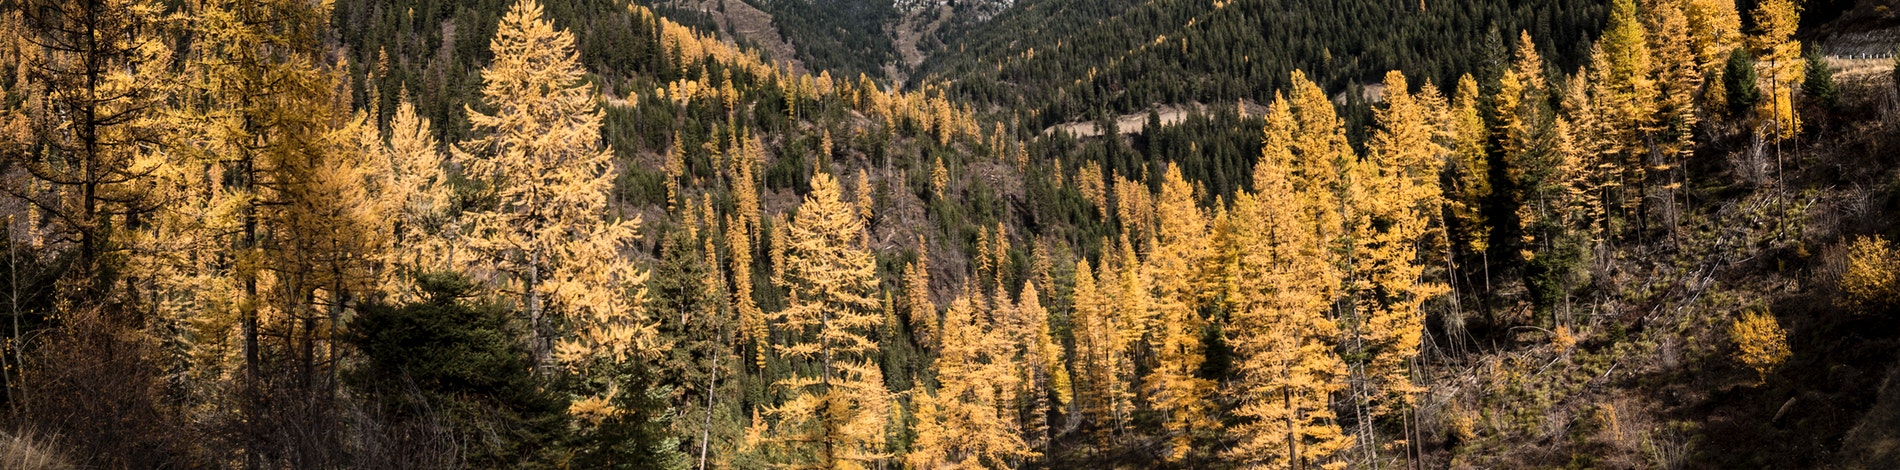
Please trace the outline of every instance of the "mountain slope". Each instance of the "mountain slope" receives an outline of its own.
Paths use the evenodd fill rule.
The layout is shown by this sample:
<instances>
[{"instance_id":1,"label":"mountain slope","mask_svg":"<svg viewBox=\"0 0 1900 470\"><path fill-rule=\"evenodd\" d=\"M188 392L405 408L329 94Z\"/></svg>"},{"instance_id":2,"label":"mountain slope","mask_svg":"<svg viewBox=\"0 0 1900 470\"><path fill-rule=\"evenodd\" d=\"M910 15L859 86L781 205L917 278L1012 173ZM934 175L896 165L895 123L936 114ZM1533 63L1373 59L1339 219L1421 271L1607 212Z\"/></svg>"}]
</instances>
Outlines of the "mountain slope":
<instances>
[{"instance_id":1,"label":"mountain slope","mask_svg":"<svg viewBox=\"0 0 1900 470\"><path fill-rule=\"evenodd\" d=\"M1237 100L1271 101L1273 92L1285 88L1287 72L1304 69L1329 90L1338 90L1350 83L1369 84L1392 68L1448 85L1459 74L1499 66L1505 59L1505 43L1523 29L1540 39L1541 53L1566 70L1580 63L1604 18L1604 1L1450 2L1274 0L1198 1L1156 0L1030 0L1019 2L984 25L948 42L954 46L925 62L913 83L944 83L956 96L1020 113L1041 127L1081 117L1100 107L1117 114L1142 110L1151 105Z\"/></svg>"}]
</instances>

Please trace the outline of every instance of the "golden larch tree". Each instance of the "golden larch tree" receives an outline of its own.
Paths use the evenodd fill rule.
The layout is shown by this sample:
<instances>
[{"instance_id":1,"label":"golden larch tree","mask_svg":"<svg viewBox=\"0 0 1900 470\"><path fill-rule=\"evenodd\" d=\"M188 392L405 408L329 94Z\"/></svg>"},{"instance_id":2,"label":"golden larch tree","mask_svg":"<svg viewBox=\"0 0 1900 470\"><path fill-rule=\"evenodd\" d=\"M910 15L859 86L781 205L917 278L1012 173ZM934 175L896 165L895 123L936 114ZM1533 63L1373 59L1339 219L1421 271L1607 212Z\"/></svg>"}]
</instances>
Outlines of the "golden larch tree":
<instances>
[{"instance_id":1,"label":"golden larch tree","mask_svg":"<svg viewBox=\"0 0 1900 470\"><path fill-rule=\"evenodd\" d=\"M1850 308L1877 308L1889 305L1900 304L1900 251L1895 250L1891 242L1880 236L1858 236L1847 247L1846 266L1837 284L1842 296L1837 303Z\"/></svg>"},{"instance_id":2,"label":"golden larch tree","mask_svg":"<svg viewBox=\"0 0 1900 470\"><path fill-rule=\"evenodd\" d=\"M1345 251L1342 174L1358 157L1346 139L1343 121L1326 93L1299 70L1292 73L1292 91L1285 99L1278 95L1269 107L1263 129L1262 157L1291 162L1287 178L1296 190L1307 197L1300 213L1305 227L1315 231L1316 241L1337 252Z\"/></svg>"},{"instance_id":3,"label":"golden larch tree","mask_svg":"<svg viewBox=\"0 0 1900 470\"><path fill-rule=\"evenodd\" d=\"M827 173L813 175L811 190L786 230L785 279L791 306L768 317L787 336L788 343L776 346L780 356L809 366L773 384L787 399L767 411L774 419L770 440L784 450L779 454L790 460L779 463L790 468L872 468L889 457L884 450L891 399L878 364L879 346L870 336L882 327L883 317L879 311L878 286L873 255L861 245L862 220L844 200L839 182Z\"/></svg>"},{"instance_id":4,"label":"golden larch tree","mask_svg":"<svg viewBox=\"0 0 1900 470\"><path fill-rule=\"evenodd\" d=\"M917 260L905 269L904 278L905 310L917 341L927 349L935 350L941 338L941 326L937 308L930 298L929 255L923 238L920 234L917 244Z\"/></svg>"},{"instance_id":5,"label":"golden larch tree","mask_svg":"<svg viewBox=\"0 0 1900 470\"><path fill-rule=\"evenodd\" d=\"M1793 38L1798 28L1802 8L1798 0L1761 0L1751 14L1757 33L1748 41L1757 52L1757 59L1767 65L1761 69L1760 76L1768 92L1766 100L1759 104L1758 114L1773 125L1772 137L1777 140L1788 139L1800 133L1801 122L1796 112L1793 95L1805 78L1805 62L1801 56L1803 43Z\"/></svg>"},{"instance_id":6,"label":"golden larch tree","mask_svg":"<svg viewBox=\"0 0 1900 470\"><path fill-rule=\"evenodd\" d=\"M938 384L933 394L919 389L913 396L918 405L915 445L904 460L909 467L918 469L955 468L1008 469L1038 455L1020 435L1021 426L1014 410L1021 376L1016 373L1017 366L1009 352L1013 349L1006 330L992 327L997 320L981 308L982 300L973 299L978 290L966 285L964 295L955 300L944 314L942 350L934 361Z\"/></svg>"},{"instance_id":7,"label":"golden larch tree","mask_svg":"<svg viewBox=\"0 0 1900 470\"><path fill-rule=\"evenodd\" d=\"M1486 143L1489 134L1480 110L1477 81L1470 75L1466 74L1460 78L1453 96L1447 124L1452 156L1447 163L1450 186L1446 188L1448 205L1459 231L1454 235L1460 242L1459 248L1481 256L1489 251L1491 227L1484 212L1484 205L1492 193Z\"/></svg>"},{"instance_id":8,"label":"golden larch tree","mask_svg":"<svg viewBox=\"0 0 1900 470\"><path fill-rule=\"evenodd\" d=\"M1786 333L1773 315L1765 311L1753 311L1745 313L1731 323L1728 331L1730 339L1736 348L1733 353L1733 358L1739 363L1757 373L1759 383L1765 382L1767 376L1782 364L1791 356Z\"/></svg>"},{"instance_id":9,"label":"golden larch tree","mask_svg":"<svg viewBox=\"0 0 1900 470\"><path fill-rule=\"evenodd\" d=\"M179 81L173 77L173 54L165 36L179 32L181 17L167 13L164 3L147 0L101 0L97 1L33 0L20 2L7 10L18 11L21 30L9 31L7 41L19 50L13 61L19 68L11 95L20 99L16 106L18 134L0 136L0 155L10 167L24 170L25 177L12 180L3 189L43 215L46 239L71 242L67 247L78 257L60 280L59 297L72 300L105 300L117 270L101 262L125 250L128 236L121 228L135 225L138 218L157 209L165 200L149 193L154 182L149 175L167 160L157 148L165 140L167 99L176 92Z\"/></svg>"},{"instance_id":10,"label":"golden larch tree","mask_svg":"<svg viewBox=\"0 0 1900 470\"><path fill-rule=\"evenodd\" d=\"M602 113L596 92L584 80L572 33L555 29L535 0L520 0L508 8L490 45L495 58L483 71L482 104L493 113L468 108L469 121L476 137L453 149L472 179L488 183L495 205L467 213L469 246L481 253L478 270L495 289L517 299L530 321L530 344L538 368L545 370L556 360L578 371L602 362L615 363L652 353L657 339L640 306L646 275L620 253L636 238L639 220L611 220L607 206L617 172L610 152L602 143L600 132ZM564 317L574 333L560 336L553 329L555 316Z\"/></svg>"},{"instance_id":11,"label":"golden larch tree","mask_svg":"<svg viewBox=\"0 0 1900 470\"><path fill-rule=\"evenodd\" d=\"M155 196L168 203L141 235L141 251L163 313L194 330L195 373L211 374L208 380L230 379L216 363L241 350L245 378L254 379L262 373L264 337L290 339L294 328L314 326L291 318L293 312L309 312L313 285L305 279L278 275L314 269L304 249L312 246L291 229L293 212L312 208L306 197L328 198L306 184L331 156L355 146L357 134L337 132L348 116L332 102L339 80L335 72L318 66L321 27L328 24L326 8L303 2L207 2L195 4L189 27L200 39L183 67L184 105L170 116L183 139L172 141L173 161L154 170L153 177L161 179ZM227 339L234 325L242 347L230 348Z\"/></svg>"},{"instance_id":12,"label":"golden larch tree","mask_svg":"<svg viewBox=\"0 0 1900 470\"><path fill-rule=\"evenodd\" d=\"M1145 266L1153 290L1149 307L1153 312L1157 366L1146 378L1145 386L1154 409L1163 414L1170 445L1164 456L1167 461L1180 462L1193 450L1195 434L1215 431L1217 424L1210 416L1212 407L1208 400L1213 390L1212 381L1197 376L1206 353L1202 338L1205 321L1199 314L1202 293L1194 283L1208 250L1206 221L1198 206L1194 191L1180 174L1179 165L1168 165L1156 205L1158 220L1154 247Z\"/></svg>"},{"instance_id":13,"label":"golden larch tree","mask_svg":"<svg viewBox=\"0 0 1900 470\"><path fill-rule=\"evenodd\" d=\"M1423 302L1446 292L1444 285L1425 280L1423 247L1434 233L1442 197L1437 182L1447 150L1434 141L1435 110L1408 91L1408 81L1397 71L1386 74L1386 105L1373 113L1378 126L1367 145L1367 157L1354 167L1352 183L1361 190L1352 201L1357 218L1352 221L1353 256L1349 288L1354 296L1357 343L1348 346L1364 360L1362 375L1368 389L1361 396L1371 403L1373 416L1381 416L1409 407L1415 394L1422 390L1411 382L1412 362L1420 349L1424 324Z\"/></svg>"},{"instance_id":14,"label":"golden larch tree","mask_svg":"<svg viewBox=\"0 0 1900 470\"><path fill-rule=\"evenodd\" d=\"M1052 411L1060 411L1071 401L1073 391L1064 350L1051 332L1048 312L1042 305L1038 291L1034 283L1025 286L1014 312L1021 323L1022 333L1020 337L1023 359L1020 364L1025 370L1027 396L1023 397L1028 418L1022 422L1031 446L1047 453L1053 437L1048 417Z\"/></svg>"},{"instance_id":15,"label":"golden larch tree","mask_svg":"<svg viewBox=\"0 0 1900 470\"><path fill-rule=\"evenodd\" d=\"M407 94L399 95L397 110L390 123L390 129L383 155L388 172L380 208L395 217L390 227L390 248L383 261L382 285L384 293L400 300L419 301L422 297L414 282L415 276L425 272L459 270L456 260L458 228L456 214L452 213L455 194L449 182L445 159L434 136L430 120L418 115Z\"/></svg>"},{"instance_id":16,"label":"golden larch tree","mask_svg":"<svg viewBox=\"0 0 1900 470\"><path fill-rule=\"evenodd\" d=\"M1234 312L1224 330L1236 354L1237 379L1227 384L1227 395L1237 399L1235 435L1239 442L1224 455L1238 464L1271 468L1302 468L1318 462L1329 468L1344 466L1330 458L1352 445L1353 439L1340 430L1331 407L1336 394L1345 387L1347 371L1335 348L1339 329L1326 315L1340 284L1339 273L1302 214L1310 196L1294 189L1288 177L1288 157L1265 155L1255 167L1253 192L1237 196L1234 211L1240 285Z\"/></svg>"},{"instance_id":17,"label":"golden larch tree","mask_svg":"<svg viewBox=\"0 0 1900 470\"><path fill-rule=\"evenodd\" d=\"M1734 48L1739 46L1743 39L1741 17L1734 0L1687 0L1681 5L1688 23L1688 32L1692 47L1705 76L1710 76L1722 66L1723 62Z\"/></svg>"},{"instance_id":18,"label":"golden larch tree","mask_svg":"<svg viewBox=\"0 0 1900 470\"><path fill-rule=\"evenodd\" d=\"M1075 342L1074 368L1076 376L1076 398L1081 415L1091 423L1118 430L1124 425L1131 407L1122 381L1124 376L1120 368L1124 361L1124 351L1121 347L1119 322L1113 311L1114 303L1098 286L1092 269L1086 260L1079 260L1076 265L1075 284L1071 300ZM1112 285L1112 281L1102 285Z\"/></svg>"},{"instance_id":19,"label":"golden larch tree","mask_svg":"<svg viewBox=\"0 0 1900 470\"><path fill-rule=\"evenodd\" d=\"M1694 130L1700 119L1697 99L1704 82L1703 68L1696 51L1688 14L1676 2L1657 2L1648 9L1647 25L1656 60L1654 69L1659 96L1657 100L1656 114L1652 117L1657 131L1653 139L1659 152L1651 152L1649 170L1664 178L1658 183L1661 203L1659 209L1666 225L1674 228L1679 217L1678 194L1683 183L1682 172L1695 147Z\"/></svg>"}]
</instances>

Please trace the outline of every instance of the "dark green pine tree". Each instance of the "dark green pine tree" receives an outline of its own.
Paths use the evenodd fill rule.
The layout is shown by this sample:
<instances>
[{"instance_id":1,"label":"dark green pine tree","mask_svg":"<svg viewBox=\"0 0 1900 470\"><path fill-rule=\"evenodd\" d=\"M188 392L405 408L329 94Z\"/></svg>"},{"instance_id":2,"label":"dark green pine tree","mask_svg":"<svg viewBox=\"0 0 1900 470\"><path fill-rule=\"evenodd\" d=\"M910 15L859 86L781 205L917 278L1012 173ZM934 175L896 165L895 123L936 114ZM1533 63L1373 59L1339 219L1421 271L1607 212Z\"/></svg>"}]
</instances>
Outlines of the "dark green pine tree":
<instances>
[{"instance_id":1,"label":"dark green pine tree","mask_svg":"<svg viewBox=\"0 0 1900 470\"><path fill-rule=\"evenodd\" d=\"M476 288L459 274L443 273L423 275L417 282L429 299L418 303L394 306L368 302L348 325L343 338L361 353L359 365L349 370L345 379L364 396L378 397L371 408L372 415L380 418L390 455L368 457L399 466L426 466L436 457L459 454L467 465L478 468L552 464L544 449L563 439L565 404L532 374L529 350L521 340L526 327L515 313L491 304L471 304ZM440 448L457 443L460 448Z\"/></svg>"},{"instance_id":2,"label":"dark green pine tree","mask_svg":"<svg viewBox=\"0 0 1900 470\"><path fill-rule=\"evenodd\" d=\"M1806 75L1802 88L1803 94L1824 108L1831 110L1839 106L1840 100L1834 77L1834 71L1818 53L1811 51L1806 57Z\"/></svg>"},{"instance_id":3,"label":"dark green pine tree","mask_svg":"<svg viewBox=\"0 0 1900 470\"><path fill-rule=\"evenodd\" d=\"M659 329L662 339L673 345L666 353L661 365L660 386L670 391L670 406L679 412L680 419L671 424L689 457L697 459L704 449L720 447L714 442L729 442L737 437L742 426L738 410L740 358L733 353L737 330L736 319L714 283L715 276L701 247L707 245L686 230L673 230L662 241L660 259L649 281L650 313L660 322Z\"/></svg>"},{"instance_id":4,"label":"dark green pine tree","mask_svg":"<svg viewBox=\"0 0 1900 470\"><path fill-rule=\"evenodd\" d=\"M1724 84L1727 94L1727 102L1731 116L1745 116L1761 98L1754 58L1745 48L1736 48L1730 55L1723 74Z\"/></svg>"}]
</instances>

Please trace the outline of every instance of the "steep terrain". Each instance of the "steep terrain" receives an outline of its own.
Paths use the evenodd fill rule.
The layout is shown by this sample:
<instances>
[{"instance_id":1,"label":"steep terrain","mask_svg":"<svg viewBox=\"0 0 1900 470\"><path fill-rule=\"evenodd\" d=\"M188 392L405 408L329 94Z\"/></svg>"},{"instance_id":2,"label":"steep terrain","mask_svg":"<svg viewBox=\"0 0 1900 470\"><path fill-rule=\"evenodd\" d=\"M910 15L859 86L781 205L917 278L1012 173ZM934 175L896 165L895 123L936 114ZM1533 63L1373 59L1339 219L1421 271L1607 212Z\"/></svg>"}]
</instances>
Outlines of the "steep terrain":
<instances>
[{"instance_id":1,"label":"steep terrain","mask_svg":"<svg viewBox=\"0 0 1900 470\"><path fill-rule=\"evenodd\" d=\"M0 277L16 322L3 352L5 419L7 445L108 467L461 468L1402 468L1888 468L1900 453L1900 257L1886 241L1900 236L1900 94L1892 60L1844 51L1802 62L1790 10L1767 9L1747 21L1724 0L1399 2L1303 0L924 2L773 0L719 2L339 0L326 12L299 1L206 3L191 11L129 0L119 14L152 16L101 38L164 34L148 48L89 61L36 43L67 37L37 15L90 5L48 1L0 18L0 135L10 276ZM1884 14L1873 3L1815 5L1803 37L1820 38ZM108 63L113 93L87 94L75 64ZM70 169L91 164L115 171L91 187ZM88 119L85 109L123 110L139 119Z\"/></svg>"},{"instance_id":2,"label":"steep terrain","mask_svg":"<svg viewBox=\"0 0 1900 470\"><path fill-rule=\"evenodd\" d=\"M1195 102L1271 101L1273 92L1287 88L1286 72L1303 68L1329 89L1378 82L1385 71L1395 69L1448 86L1460 74L1500 66L1516 33L1524 30L1541 39L1541 53L1565 69L1582 62L1604 18L1604 1L1432 2L1262 0L1215 1L1030 0L1017 3L988 23L945 41L953 45L923 64L913 83L942 83L960 97L1019 114L1039 127L1087 116L1101 107L1115 114L1138 112L1151 105Z\"/></svg>"}]
</instances>

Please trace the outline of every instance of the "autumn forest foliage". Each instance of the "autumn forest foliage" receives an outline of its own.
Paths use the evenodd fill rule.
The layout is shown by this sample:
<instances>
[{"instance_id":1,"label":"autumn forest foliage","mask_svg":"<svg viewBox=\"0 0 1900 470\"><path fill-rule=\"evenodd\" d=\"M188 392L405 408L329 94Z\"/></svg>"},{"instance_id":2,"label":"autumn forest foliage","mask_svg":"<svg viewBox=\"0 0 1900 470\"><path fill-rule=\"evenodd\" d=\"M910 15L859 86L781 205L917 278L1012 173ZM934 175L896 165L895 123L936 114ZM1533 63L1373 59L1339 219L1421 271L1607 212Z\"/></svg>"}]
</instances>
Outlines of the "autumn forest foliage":
<instances>
[{"instance_id":1,"label":"autumn forest foliage","mask_svg":"<svg viewBox=\"0 0 1900 470\"><path fill-rule=\"evenodd\" d=\"M1881 467L1879 409L1892 413L1900 258L1892 244L1899 81L1840 73L1802 34L1801 1L1613 0L1499 14L1521 28L1478 27L1444 60L1376 41L1306 42L1230 71L1197 42L1259 21L1259 2L1195 12L1156 3L1127 10L1207 22L1187 36L1065 46L1039 62L979 29L943 36L978 46L931 61L910 84L862 74L800 73L704 28L708 18L688 8L617 1L0 0L0 211L7 219L0 459L89 468L1144 468ZM1197 74L1192 89L1127 89L1152 62L1180 59L1165 73ZM996 16L1003 28L1064 2L1024 0ZM1167 122L1151 105L1206 104ZM1457 11L1424 15L1407 32L1463 17ZM1120 132L1116 114L1147 115L1140 132ZM1155 52L1190 40L1200 58ZM1097 133L1053 125L1081 115ZM1068 65L1126 52L1101 69Z\"/></svg>"}]
</instances>

